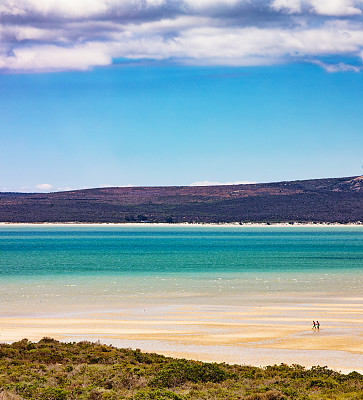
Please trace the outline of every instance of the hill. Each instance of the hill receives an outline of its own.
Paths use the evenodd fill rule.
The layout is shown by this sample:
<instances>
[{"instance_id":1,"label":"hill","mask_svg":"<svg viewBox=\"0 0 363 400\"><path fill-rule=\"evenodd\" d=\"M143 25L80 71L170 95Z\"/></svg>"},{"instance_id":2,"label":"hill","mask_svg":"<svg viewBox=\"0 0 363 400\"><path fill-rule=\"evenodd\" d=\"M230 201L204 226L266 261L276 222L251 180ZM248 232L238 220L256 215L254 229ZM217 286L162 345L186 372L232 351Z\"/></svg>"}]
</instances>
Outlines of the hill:
<instances>
[{"instance_id":1,"label":"hill","mask_svg":"<svg viewBox=\"0 0 363 400\"><path fill-rule=\"evenodd\" d=\"M191 187L192 186L168 187L117 187L89 189L50 193L0 193L0 221L5 222L155 222L325 222L336 222L343 223L363 221L363 176L278 182L257 184Z\"/></svg>"}]
</instances>

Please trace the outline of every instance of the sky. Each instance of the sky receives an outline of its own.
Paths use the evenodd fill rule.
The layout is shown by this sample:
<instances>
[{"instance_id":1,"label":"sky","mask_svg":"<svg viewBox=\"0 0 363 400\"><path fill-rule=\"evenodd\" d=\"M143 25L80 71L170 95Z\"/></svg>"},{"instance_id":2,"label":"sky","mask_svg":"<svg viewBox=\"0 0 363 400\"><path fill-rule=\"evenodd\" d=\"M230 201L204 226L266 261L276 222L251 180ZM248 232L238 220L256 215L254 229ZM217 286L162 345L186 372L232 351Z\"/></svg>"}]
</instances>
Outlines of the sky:
<instances>
[{"instance_id":1,"label":"sky","mask_svg":"<svg viewBox=\"0 0 363 400\"><path fill-rule=\"evenodd\" d=\"M106 186L160 186L247 183L363 175L363 0L33 0L0 0L0 191L44 192Z\"/></svg>"}]
</instances>

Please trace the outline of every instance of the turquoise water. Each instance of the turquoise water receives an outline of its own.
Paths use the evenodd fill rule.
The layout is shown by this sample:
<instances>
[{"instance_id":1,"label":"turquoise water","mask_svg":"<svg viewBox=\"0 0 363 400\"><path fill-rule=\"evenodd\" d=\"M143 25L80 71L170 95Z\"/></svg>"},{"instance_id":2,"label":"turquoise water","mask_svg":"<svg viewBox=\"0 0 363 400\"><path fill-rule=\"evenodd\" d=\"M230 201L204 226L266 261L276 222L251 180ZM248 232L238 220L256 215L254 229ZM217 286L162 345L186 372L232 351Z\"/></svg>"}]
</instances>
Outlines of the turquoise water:
<instances>
[{"instance_id":1,"label":"turquoise water","mask_svg":"<svg viewBox=\"0 0 363 400\"><path fill-rule=\"evenodd\" d=\"M361 271L363 267L363 228L241 228L219 227L215 228L161 227L121 227L56 227L12 228L0 227L0 277L30 277L60 275L120 275L187 274L203 273L212 274L223 272L237 273L262 272Z\"/></svg>"},{"instance_id":2,"label":"turquoise water","mask_svg":"<svg viewBox=\"0 0 363 400\"><path fill-rule=\"evenodd\" d=\"M119 301L157 299L192 299L201 298L218 301L218 297L284 293L307 293L363 296L363 227L262 227L156 227L152 226L128 227L102 226L57 227L45 226L27 227L1 226L0 231L0 304L9 312L14 308L37 301L49 304L61 303L110 304Z\"/></svg>"}]
</instances>

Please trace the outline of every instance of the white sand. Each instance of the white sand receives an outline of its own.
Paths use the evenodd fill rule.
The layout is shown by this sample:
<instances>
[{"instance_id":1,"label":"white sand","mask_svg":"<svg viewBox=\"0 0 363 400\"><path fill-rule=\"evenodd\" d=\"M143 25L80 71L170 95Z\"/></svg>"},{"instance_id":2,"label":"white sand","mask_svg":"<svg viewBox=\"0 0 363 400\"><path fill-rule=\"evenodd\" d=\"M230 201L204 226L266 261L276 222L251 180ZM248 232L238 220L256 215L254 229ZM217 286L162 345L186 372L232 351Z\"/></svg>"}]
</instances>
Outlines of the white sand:
<instances>
[{"instance_id":1,"label":"white sand","mask_svg":"<svg viewBox=\"0 0 363 400\"><path fill-rule=\"evenodd\" d=\"M356 227L363 227L363 223L358 222L346 224L338 223L299 223L295 222L294 224L286 223L257 223L251 222L240 224L239 222L225 223L150 223L95 223L73 222L50 222L26 223L0 222L0 226L17 227L35 227L39 226L44 227L101 227L105 226L116 227L143 227L141 226L150 227L242 227L255 227L259 228L264 227L268 228L273 227L313 227L311 228L320 227L349 227L347 228Z\"/></svg>"},{"instance_id":2,"label":"white sand","mask_svg":"<svg viewBox=\"0 0 363 400\"><path fill-rule=\"evenodd\" d=\"M345 301L314 304L280 304L276 305L235 307L223 306L171 306L167 309L151 305L146 311L139 308L131 309L122 308L118 311L109 312L103 311L85 313L81 316L43 317L35 316L31 318L7 317L0 318L0 341L11 342L25 338L36 341L45 336L53 337L60 340L99 340L105 343L111 343L117 346L139 348L145 351L153 351L168 355L211 361L260 365L279 363L299 363L307 367L320 364L344 372L355 370L363 373L363 304L358 298ZM320 331L312 330L310 324L318 316L322 325Z\"/></svg>"}]
</instances>

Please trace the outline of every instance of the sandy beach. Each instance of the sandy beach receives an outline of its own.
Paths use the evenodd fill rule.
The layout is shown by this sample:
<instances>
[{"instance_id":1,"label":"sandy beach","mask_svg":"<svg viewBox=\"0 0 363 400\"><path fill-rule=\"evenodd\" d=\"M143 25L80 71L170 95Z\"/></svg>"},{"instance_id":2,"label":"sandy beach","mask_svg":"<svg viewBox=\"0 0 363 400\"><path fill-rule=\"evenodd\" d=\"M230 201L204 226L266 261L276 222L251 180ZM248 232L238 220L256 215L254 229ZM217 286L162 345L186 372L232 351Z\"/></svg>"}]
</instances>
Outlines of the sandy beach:
<instances>
[{"instance_id":1,"label":"sandy beach","mask_svg":"<svg viewBox=\"0 0 363 400\"><path fill-rule=\"evenodd\" d=\"M248 222L241 224L239 222L223 223L187 223L189 222L181 223L153 223L143 222L137 223L133 222L127 223L95 223L73 222L49 222L27 223L0 222L0 226L9 227L83 227L81 226L88 227L113 227L111 226L120 227L164 227L254 227L258 228L279 227L303 227L301 228L310 227L312 228L317 227L345 227L349 228L354 227L363 227L363 223L348 223L344 224L340 223L302 223L296 222L292 224L287 222L275 223L264 223Z\"/></svg>"},{"instance_id":2,"label":"sandy beach","mask_svg":"<svg viewBox=\"0 0 363 400\"><path fill-rule=\"evenodd\" d=\"M61 317L48 316L16 317L0 317L0 341L11 342L27 338L33 341L37 341L46 336L65 341L75 341L84 340L97 341L122 347L139 348L144 351L152 351L167 355L209 361L261 365L266 365L283 362L289 364L297 363L309 367L313 365L325 365L338 371L347 372L355 370L363 373L363 306L361 298L323 299L316 303L284 303L272 305L220 306L187 306L183 305L163 306L148 304L144 310L142 306L126 307L107 312L103 310L94 311L71 312ZM321 331L313 330L310 324L317 315L320 319Z\"/></svg>"}]
</instances>

